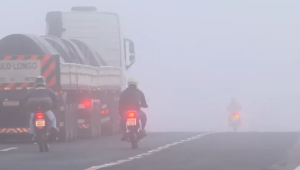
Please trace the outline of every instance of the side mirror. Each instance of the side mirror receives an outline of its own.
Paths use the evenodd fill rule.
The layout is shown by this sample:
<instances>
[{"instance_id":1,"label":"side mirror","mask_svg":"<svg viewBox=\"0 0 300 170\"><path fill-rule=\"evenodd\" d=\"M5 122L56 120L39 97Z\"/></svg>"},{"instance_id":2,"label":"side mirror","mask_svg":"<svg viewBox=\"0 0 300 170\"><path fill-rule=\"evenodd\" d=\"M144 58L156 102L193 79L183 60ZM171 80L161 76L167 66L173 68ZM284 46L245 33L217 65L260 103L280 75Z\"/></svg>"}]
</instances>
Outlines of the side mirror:
<instances>
[{"instance_id":1,"label":"side mirror","mask_svg":"<svg viewBox=\"0 0 300 170\"><path fill-rule=\"evenodd\" d=\"M127 64L126 67L127 70L132 66L135 61L135 52L134 45L133 41L132 41L129 39L124 39L124 51L125 55L124 53L126 64ZM127 57L129 57L129 59L130 63L128 65L127 62Z\"/></svg>"},{"instance_id":2,"label":"side mirror","mask_svg":"<svg viewBox=\"0 0 300 170\"><path fill-rule=\"evenodd\" d=\"M130 62L135 62L135 55L130 55L129 58Z\"/></svg>"}]
</instances>

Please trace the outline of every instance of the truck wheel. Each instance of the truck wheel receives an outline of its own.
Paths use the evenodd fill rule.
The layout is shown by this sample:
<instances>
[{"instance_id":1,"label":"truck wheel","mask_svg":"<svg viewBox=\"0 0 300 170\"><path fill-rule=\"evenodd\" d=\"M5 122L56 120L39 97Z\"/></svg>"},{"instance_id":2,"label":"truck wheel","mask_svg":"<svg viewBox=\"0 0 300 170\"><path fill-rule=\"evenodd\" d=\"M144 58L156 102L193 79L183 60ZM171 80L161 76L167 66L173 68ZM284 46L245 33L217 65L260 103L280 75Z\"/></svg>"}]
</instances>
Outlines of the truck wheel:
<instances>
[{"instance_id":1,"label":"truck wheel","mask_svg":"<svg viewBox=\"0 0 300 170\"><path fill-rule=\"evenodd\" d=\"M100 137L101 135L101 124L99 124L97 130L97 137Z\"/></svg>"},{"instance_id":2,"label":"truck wheel","mask_svg":"<svg viewBox=\"0 0 300 170\"><path fill-rule=\"evenodd\" d=\"M61 142L68 142L69 140L69 130L67 124L64 124L64 126L61 130L60 133L59 137L60 135L59 140Z\"/></svg>"},{"instance_id":3,"label":"truck wheel","mask_svg":"<svg viewBox=\"0 0 300 170\"><path fill-rule=\"evenodd\" d=\"M72 142L74 139L73 127L70 127L70 131L69 142ZM70 124L70 126L71 126L71 125Z\"/></svg>"},{"instance_id":4,"label":"truck wheel","mask_svg":"<svg viewBox=\"0 0 300 170\"><path fill-rule=\"evenodd\" d=\"M73 115L72 124L72 141L76 140L77 138L77 127L78 129L77 124L76 109L74 105L71 105L72 111L72 117Z\"/></svg>"},{"instance_id":5,"label":"truck wheel","mask_svg":"<svg viewBox=\"0 0 300 170\"><path fill-rule=\"evenodd\" d=\"M65 126L64 132L62 134L62 138L61 138L63 142L67 142L69 138L69 132L67 128Z\"/></svg>"}]
</instances>

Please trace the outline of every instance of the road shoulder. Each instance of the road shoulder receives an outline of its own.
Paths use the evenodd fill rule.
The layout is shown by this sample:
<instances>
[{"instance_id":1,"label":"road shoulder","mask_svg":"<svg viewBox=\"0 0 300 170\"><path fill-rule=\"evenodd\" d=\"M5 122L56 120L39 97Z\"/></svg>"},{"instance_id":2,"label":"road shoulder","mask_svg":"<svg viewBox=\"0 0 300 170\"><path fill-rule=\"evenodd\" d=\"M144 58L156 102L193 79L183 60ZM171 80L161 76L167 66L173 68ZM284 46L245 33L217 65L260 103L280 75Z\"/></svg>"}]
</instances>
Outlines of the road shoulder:
<instances>
[{"instance_id":1,"label":"road shoulder","mask_svg":"<svg viewBox=\"0 0 300 170\"><path fill-rule=\"evenodd\" d=\"M300 167L300 133L298 134L298 138L297 140L291 149L287 150L285 154L284 155L281 160L271 167L270 168L269 170L295 170L299 165Z\"/></svg>"}]
</instances>

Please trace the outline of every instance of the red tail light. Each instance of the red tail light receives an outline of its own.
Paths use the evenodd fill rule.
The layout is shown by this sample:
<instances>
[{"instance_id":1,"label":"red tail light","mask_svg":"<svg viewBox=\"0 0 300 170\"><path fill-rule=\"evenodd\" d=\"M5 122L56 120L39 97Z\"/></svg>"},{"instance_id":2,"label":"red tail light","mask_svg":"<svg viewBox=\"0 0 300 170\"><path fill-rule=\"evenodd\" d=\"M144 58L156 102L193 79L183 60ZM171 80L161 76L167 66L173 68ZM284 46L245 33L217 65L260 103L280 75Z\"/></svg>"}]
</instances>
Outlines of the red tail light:
<instances>
[{"instance_id":1,"label":"red tail light","mask_svg":"<svg viewBox=\"0 0 300 170\"><path fill-rule=\"evenodd\" d=\"M101 114L108 114L108 110L103 110L102 109Z\"/></svg>"},{"instance_id":2,"label":"red tail light","mask_svg":"<svg viewBox=\"0 0 300 170\"><path fill-rule=\"evenodd\" d=\"M36 119L44 119L44 114L42 113L36 113Z\"/></svg>"},{"instance_id":3,"label":"red tail light","mask_svg":"<svg viewBox=\"0 0 300 170\"><path fill-rule=\"evenodd\" d=\"M80 102L79 107L83 108L86 107L90 107L91 106L91 102L89 101L85 101L81 103Z\"/></svg>"},{"instance_id":4,"label":"red tail light","mask_svg":"<svg viewBox=\"0 0 300 170\"><path fill-rule=\"evenodd\" d=\"M239 115L235 113L232 114L237 118L239 118Z\"/></svg>"},{"instance_id":5,"label":"red tail light","mask_svg":"<svg viewBox=\"0 0 300 170\"><path fill-rule=\"evenodd\" d=\"M83 104L86 108L87 107L91 106L91 102L90 101L87 101L83 102Z\"/></svg>"},{"instance_id":6,"label":"red tail light","mask_svg":"<svg viewBox=\"0 0 300 170\"><path fill-rule=\"evenodd\" d=\"M136 112L134 111L128 111L127 114L127 118L136 118Z\"/></svg>"}]
</instances>

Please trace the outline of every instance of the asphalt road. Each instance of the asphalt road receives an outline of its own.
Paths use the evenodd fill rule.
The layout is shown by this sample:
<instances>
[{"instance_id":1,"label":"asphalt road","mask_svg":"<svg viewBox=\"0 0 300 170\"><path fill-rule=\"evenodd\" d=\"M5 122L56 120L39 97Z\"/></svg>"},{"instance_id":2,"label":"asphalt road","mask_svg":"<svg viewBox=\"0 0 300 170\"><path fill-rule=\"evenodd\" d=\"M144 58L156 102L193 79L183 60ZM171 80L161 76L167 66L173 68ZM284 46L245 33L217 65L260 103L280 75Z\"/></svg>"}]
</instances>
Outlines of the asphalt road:
<instances>
[{"instance_id":1,"label":"asphalt road","mask_svg":"<svg viewBox=\"0 0 300 170\"><path fill-rule=\"evenodd\" d=\"M90 169L125 170L270 170L275 165L280 164L281 160L287 159L287 151L291 151L299 137L298 133L245 132L237 133L226 132L203 135L198 135L204 133L191 133L151 133L145 140L140 143L140 149L136 150L130 149L129 143L119 141L120 136L106 137L100 139L88 140L81 140L71 143L58 143L51 145L51 151L48 153L39 153L37 145L29 144L0 144L0 170L81 170ZM279 168L286 170L283 166Z\"/></svg>"}]
</instances>

